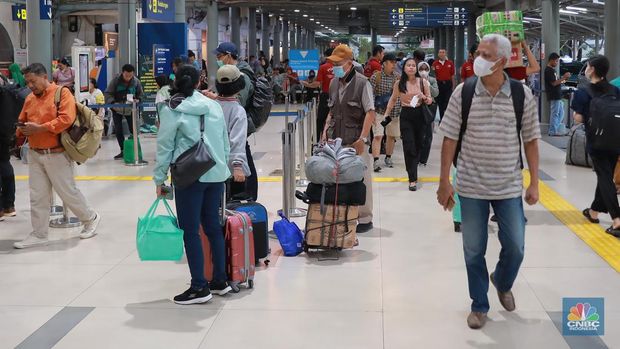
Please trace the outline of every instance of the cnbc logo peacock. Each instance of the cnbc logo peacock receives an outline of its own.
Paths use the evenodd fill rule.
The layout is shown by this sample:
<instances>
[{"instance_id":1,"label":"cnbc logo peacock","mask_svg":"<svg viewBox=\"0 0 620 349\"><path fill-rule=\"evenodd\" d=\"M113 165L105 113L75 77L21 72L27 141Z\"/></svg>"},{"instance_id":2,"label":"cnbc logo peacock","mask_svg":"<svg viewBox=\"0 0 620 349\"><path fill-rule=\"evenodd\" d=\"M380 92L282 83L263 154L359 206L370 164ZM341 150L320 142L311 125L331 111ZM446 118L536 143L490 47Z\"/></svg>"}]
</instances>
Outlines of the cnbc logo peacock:
<instances>
[{"instance_id":1,"label":"cnbc logo peacock","mask_svg":"<svg viewBox=\"0 0 620 349\"><path fill-rule=\"evenodd\" d=\"M565 298L563 303L564 307L564 335L602 335L604 330L604 312L603 314L604 304L602 298L580 299L569 299Z\"/></svg>"}]
</instances>

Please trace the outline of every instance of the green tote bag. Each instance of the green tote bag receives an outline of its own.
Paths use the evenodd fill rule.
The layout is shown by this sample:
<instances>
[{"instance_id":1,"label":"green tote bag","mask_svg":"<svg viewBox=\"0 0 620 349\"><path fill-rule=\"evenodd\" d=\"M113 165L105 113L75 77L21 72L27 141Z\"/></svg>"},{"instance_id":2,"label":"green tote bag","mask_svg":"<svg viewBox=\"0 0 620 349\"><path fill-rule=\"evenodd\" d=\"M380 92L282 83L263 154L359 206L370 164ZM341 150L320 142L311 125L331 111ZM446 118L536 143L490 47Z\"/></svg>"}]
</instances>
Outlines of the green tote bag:
<instances>
[{"instance_id":1,"label":"green tote bag","mask_svg":"<svg viewBox=\"0 0 620 349\"><path fill-rule=\"evenodd\" d=\"M177 219L166 200L162 198L157 198L146 214L146 215L138 218L136 242L139 256L142 261L177 261L182 258L184 245L183 240L184 232L178 226ZM156 210L162 200L167 210L168 215L156 215Z\"/></svg>"}]
</instances>

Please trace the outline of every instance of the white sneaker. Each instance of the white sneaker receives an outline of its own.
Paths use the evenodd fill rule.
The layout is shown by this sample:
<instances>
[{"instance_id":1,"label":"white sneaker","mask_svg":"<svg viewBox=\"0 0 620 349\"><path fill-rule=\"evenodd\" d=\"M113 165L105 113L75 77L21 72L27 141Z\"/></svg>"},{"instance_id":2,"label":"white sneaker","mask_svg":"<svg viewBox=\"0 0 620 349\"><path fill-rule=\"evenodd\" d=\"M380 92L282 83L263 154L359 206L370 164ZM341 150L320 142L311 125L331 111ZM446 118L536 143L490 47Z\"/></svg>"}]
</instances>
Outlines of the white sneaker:
<instances>
[{"instance_id":1,"label":"white sneaker","mask_svg":"<svg viewBox=\"0 0 620 349\"><path fill-rule=\"evenodd\" d=\"M47 237L43 238L38 237L32 233L27 237L27 238L21 241L17 242L14 243L14 248L18 249L22 249L39 246L44 246L49 244L49 240Z\"/></svg>"},{"instance_id":2,"label":"white sneaker","mask_svg":"<svg viewBox=\"0 0 620 349\"><path fill-rule=\"evenodd\" d=\"M97 234L96 230L99 224L100 220L100 215L97 213L95 218L91 221L90 222L84 223L84 227L81 233L80 234L80 238L83 239L88 239L93 237Z\"/></svg>"}]
</instances>

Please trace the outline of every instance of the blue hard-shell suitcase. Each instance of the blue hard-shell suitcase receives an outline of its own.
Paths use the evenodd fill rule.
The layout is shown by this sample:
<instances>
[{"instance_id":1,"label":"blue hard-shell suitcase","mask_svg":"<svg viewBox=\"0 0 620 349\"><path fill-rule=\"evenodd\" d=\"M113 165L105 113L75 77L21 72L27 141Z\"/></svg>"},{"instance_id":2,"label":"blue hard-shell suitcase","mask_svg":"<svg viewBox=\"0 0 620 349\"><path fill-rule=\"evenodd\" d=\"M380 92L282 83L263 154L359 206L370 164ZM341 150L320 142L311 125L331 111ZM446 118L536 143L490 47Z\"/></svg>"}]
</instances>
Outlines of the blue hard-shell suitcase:
<instances>
[{"instance_id":1,"label":"blue hard-shell suitcase","mask_svg":"<svg viewBox=\"0 0 620 349\"><path fill-rule=\"evenodd\" d=\"M261 259L265 259L264 262L267 266L269 264L269 260L267 258L270 253L268 230L269 230L268 219L268 214L266 209L262 204L251 201L233 201L226 204L227 209L246 213L251 218L254 236L255 261L257 265Z\"/></svg>"}]
</instances>

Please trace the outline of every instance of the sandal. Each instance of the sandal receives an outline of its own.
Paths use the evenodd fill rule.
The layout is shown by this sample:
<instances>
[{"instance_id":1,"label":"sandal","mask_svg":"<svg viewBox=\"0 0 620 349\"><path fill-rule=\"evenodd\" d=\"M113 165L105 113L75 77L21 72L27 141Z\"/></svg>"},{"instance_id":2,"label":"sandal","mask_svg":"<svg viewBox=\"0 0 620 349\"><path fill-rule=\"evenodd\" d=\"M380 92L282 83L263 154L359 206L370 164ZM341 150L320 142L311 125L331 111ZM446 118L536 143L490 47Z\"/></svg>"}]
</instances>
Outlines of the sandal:
<instances>
[{"instance_id":1,"label":"sandal","mask_svg":"<svg viewBox=\"0 0 620 349\"><path fill-rule=\"evenodd\" d=\"M615 237L620 238L620 228L615 228L612 226L607 229L606 228L606 233L607 233Z\"/></svg>"},{"instance_id":2,"label":"sandal","mask_svg":"<svg viewBox=\"0 0 620 349\"><path fill-rule=\"evenodd\" d=\"M588 208L587 208L582 211L583 216L590 222L596 224L600 223L600 221L599 219L595 219L591 217L590 213L590 209Z\"/></svg>"}]
</instances>

